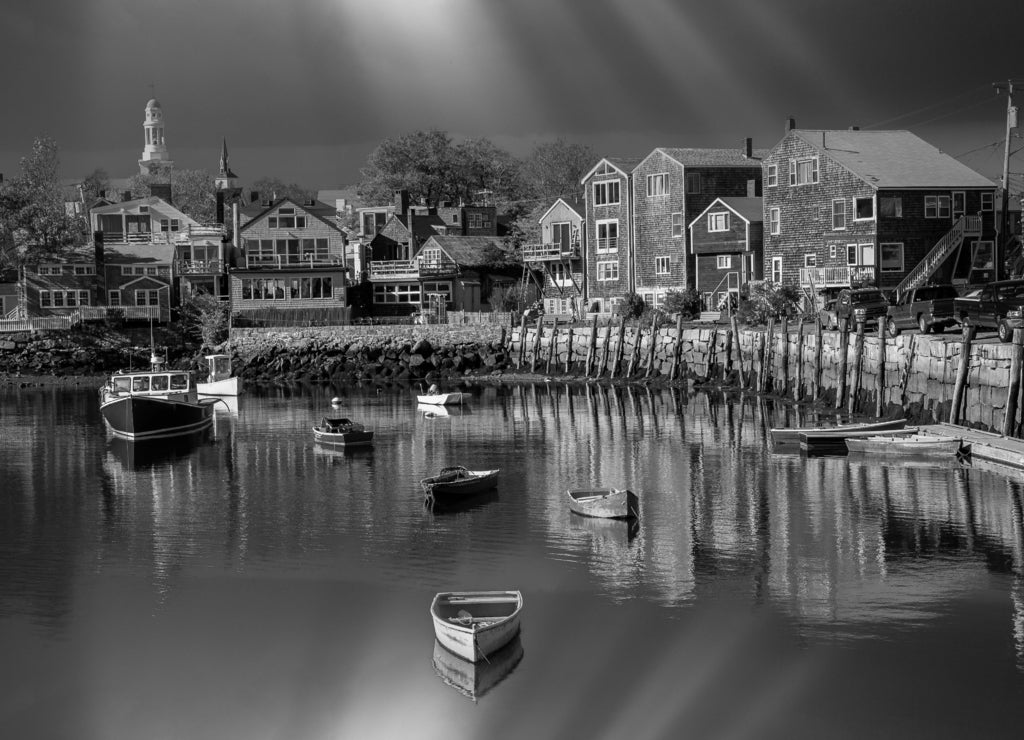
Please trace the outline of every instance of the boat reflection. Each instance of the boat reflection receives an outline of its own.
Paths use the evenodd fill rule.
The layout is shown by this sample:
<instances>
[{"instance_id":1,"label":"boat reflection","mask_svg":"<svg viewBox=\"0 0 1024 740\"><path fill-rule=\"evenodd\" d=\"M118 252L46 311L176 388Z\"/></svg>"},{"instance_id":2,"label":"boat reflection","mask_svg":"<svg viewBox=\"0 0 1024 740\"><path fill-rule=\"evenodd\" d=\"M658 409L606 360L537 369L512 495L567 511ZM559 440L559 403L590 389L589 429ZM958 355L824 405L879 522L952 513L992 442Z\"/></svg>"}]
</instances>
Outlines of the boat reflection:
<instances>
[{"instance_id":1,"label":"boat reflection","mask_svg":"<svg viewBox=\"0 0 1024 740\"><path fill-rule=\"evenodd\" d=\"M473 663L458 656L446 649L435 638L432 662L435 672L446 684L475 702L507 677L522 660L524 653L520 635L518 633L508 644L496 652L488 656L488 660Z\"/></svg>"},{"instance_id":2,"label":"boat reflection","mask_svg":"<svg viewBox=\"0 0 1024 740\"><path fill-rule=\"evenodd\" d=\"M125 469L138 470L166 463L189 456L195 449L212 439L211 429L207 428L187 435L159 439L135 441L111 435L109 441L109 450Z\"/></svg>"},{"instance_id":3,"label":"boat reflection","mask_svg":"<svg viewBox=\"0 0 1024 740\"><path fill-rule=\"evenodd\" d=\"M640 530L640 523L638 518L622 519L612 519L578 516L569 516L570 530L588 533L596 549L603 550L607 549L612 550L627 548L633 543Z\"/></svg>"},{"instance_id":4,"label":"boat reflection","mask_svg":"<svg viewBox=\"0 0 1024 740\"><path fill-rule=\"evenodd\" d=\"M417 411L426 419L442 418L467 415L471 413L470 408L464 404L447 406L418 403L417 406Z\"/></svg>"},{"instance_id":5,"label":"boat reflection","mask_svg":"<svg viewBox=\"0 0 1024 740\"><path fill-rule=\"evenodd\" d=\"M488 504L498 500L499 496L497 490L493 488L482 492L458 497L443 497L424 496L424 507L433 514L446 514L466 512L482 508Z\"/></svg>"},{"instance_id":6,"label":"boat reflection","mask_svg":"<svg viewBox=\"0 0 1024 740\"><path fill-rule=\"evenodd\" d=\"M239 408L239 400L237 396L216 396L199 393L199 397L204 399L207 398L215 398L219 402L214 405L214 412L215 416L229 416L234 418L238 418Z\"/></svg>"}]
</instances>

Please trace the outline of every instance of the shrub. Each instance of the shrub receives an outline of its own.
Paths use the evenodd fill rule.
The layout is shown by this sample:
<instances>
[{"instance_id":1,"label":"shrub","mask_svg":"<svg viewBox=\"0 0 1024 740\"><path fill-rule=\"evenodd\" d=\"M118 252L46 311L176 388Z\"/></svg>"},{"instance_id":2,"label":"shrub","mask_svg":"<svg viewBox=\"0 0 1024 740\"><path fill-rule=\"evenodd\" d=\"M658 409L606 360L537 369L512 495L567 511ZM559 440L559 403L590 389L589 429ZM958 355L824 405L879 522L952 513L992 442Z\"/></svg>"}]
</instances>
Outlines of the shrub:
<instances>
[{"instance_id":1,"label":"shrub","mask_svg":"<svg viewBox=\"0 0 1024 740\"><path fill-rule=\"evenodd\" d=\"M662 305L663 310L670 314L680 314L687 318L692 318L698 316L702 308L702 301L700 295L695 289L689 288L682 290L670 290L666 292Z\"/></svg>"},{"instance_id":2,"label":"shrub","mask_svg":"<svg viewBox=\"0 0 1024 740\"><path fill-rule=\"evenodd\" d=\"M737 319L748 325L756 325L765 324L771 318L780 318L785 315L796 315L799 310L798 306L800 297L799 289L794 285L780 285L775 283L762 281L748 285L746 297L742 296L737 312Z\"/></svg>"},{"instance_id":3,"label":"shrub","mask_svg":"<svg viewBox=\"0 0 1024 740\"><path fill-rule=\"evenodd\" d=\"M615 314L623 318L630 319L640 318L643 314L648 305L639 294L631 292L626 294L623 301L615 305Z\"/></svg>"}]
</instances>

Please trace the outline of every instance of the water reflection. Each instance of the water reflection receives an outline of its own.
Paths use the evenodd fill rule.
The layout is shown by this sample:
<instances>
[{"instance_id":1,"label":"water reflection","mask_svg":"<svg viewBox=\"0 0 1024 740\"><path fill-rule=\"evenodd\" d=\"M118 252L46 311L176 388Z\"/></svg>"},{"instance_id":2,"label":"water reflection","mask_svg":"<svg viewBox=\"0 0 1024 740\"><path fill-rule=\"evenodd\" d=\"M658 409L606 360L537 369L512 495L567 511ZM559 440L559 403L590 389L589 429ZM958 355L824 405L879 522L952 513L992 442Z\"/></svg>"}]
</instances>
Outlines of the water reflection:
<instances>
[{"instance_id":1,"label":"water reflection","mask_svg":"<svg viewBox=\"0 0 1024 740\"><path fill-rule=\"evenodd\" d=\"M435 673L449 686L475 702L508 677L520 663L524 654L521 638L521 634L517 633L509 643L496 652L488 656L487 660L474 663L452 653L445 648L435 639L432 659L432 663Z\"/></svg>"}]
</instances>

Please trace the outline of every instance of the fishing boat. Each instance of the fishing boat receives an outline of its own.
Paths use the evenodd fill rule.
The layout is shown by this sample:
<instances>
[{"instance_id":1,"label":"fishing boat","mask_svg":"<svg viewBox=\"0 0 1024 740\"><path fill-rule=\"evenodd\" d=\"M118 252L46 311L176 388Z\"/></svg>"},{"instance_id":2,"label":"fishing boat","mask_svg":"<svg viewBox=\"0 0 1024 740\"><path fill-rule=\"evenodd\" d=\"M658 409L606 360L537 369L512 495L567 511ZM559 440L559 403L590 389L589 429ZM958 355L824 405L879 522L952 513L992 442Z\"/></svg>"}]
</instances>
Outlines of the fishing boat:
<instances>
[{"instance_id":1,"label":"fishing boat","mask_svg":"<svg viewBox=\"0 0 1024 740\"><path fill-rule=\"evenodd\" d=\"M954 456L961 452L962 439L957 437L923 434L912 434L910 435L880 435L846 440L846 445L850 453L884 456Z\"/></svg>"},{"instance_id":2,"label":"fishing boat","mask_svg":"<svg viewBox=\"0 0 1024 740\"><path fill-rule=\"evenodd\" d=\"M131 440L143 440L188 435L212 426L214 406L219 402L214 398L200 399L192 376L189 372L158 370L160 364L155 361L153 370L144 372L114 373L100 389L100 411L106 425L115 436Z\"/></svg>"},{"instance_id":3,"label":"fishing boat","mask_svg":"<svg viewBox=\"0 0 1024 740\"><path fill-rule=\"evenodd\" d=\"M319 425L313 426L315 441L324 444L349 447L358 446L363 446L371 444L374 434L373 430L368 430L360 423L354 422L346 418L323 416Z\"/></svg>"},{"instance_id":4,"label":"fishing boat","mask_svg":"<svg viewBox=\"0 0 1024 740\"><path fill-rule=\"evenodd\" d=\"M522 594L518 591L468 591L436 593L430 607L436 639L445 648L461 658L473 663L483 660L505 646L518 635L520 628L520 615L523 604Z\"/></svg>"},{"instance_id":5,"label":"fishing boat","mask_svg":"<svg viewBox=\"0 0 1024 740\"><path fill-rule=\"evenodd\" d=\"M429 497L469 495L479 493L495 487L500 470L470 470L462 466L452 466L443 468L438 475L422 479L421 484L425 493Z\"/></svg>"},{"instance_id":6,"label":"fishing boat","mask_svg":"<svg viewBox=\"0 0 1024 740\"><path fill-rule=\"evenodd\" d=\"M467 399L468 394L456 391L441 393L436 385L432 385L422 393L417 395L417 403L435 406L441 406L461 404Z\"/></svg>"},{"instance_id":7,"label":"fishing boat","mask_svg":"<svg viewBox=\"0 0 1024 740\"><path fill-rule=\"evenodd\" d=\"M205 356L208 366L209 373L206 381L197 383L197 390L200 395L221 396L238 396L241 390L241 379L232 375L230 355L222 354L213 354Z\"/></svg>"},{"instance_id":8,"label":"fishing boat","mask_svg":"<svg viewBox=\"0 0 1024 740\"><path fill-rule=\"evenodd\" d=\"M639 513L638 498L632 491L625 489L606 489L602 490L567 490L570 510L578 514L591 517L624 519L638 517Z\"/></svg>"},{"instance_id":9,"label":"fishing boat","mask_svg":"<svg viewBox=\"0 0 1024 740\"><path fill-rule=\"evenodd\" d=\"M802 434L830 434L841 436L853 432L859 432L863 431L881 433L892 430L903 429L907 423L905 418L900 418L873 422L844 424L832 427L804 427L774 428L770 429L770 436L773 444L799 444Z\"/></svg>"},{"instance_id":10,"label":"fishing boat","mask_svg":"<svg viewBox=\"0 0 1024 740\"><path fill-rule=\"evenodd\" d=\"M449 686L475 702L506 678L522 660L524 652L520 637L517 633L508 644L488 656L486 661L472 662L456 655L444 647L439 641L435 639L432 663L436 674Z\"/></svg>"}]
</instances>

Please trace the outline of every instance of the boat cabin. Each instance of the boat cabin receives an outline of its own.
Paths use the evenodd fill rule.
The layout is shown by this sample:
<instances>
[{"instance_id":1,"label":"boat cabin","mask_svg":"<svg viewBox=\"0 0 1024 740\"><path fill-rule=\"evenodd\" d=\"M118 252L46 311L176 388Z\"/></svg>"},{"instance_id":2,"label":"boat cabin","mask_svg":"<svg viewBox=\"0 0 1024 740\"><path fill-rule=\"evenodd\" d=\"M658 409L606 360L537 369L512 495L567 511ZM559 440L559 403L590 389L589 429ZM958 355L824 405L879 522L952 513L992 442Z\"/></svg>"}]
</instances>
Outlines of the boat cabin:
<instances>
[{"instance_id":1,"label":"boat cabin","mask_svg":"<svg viewBox=\"0 0 1024 740\"><path fill-rule=\"evenodd\" d=\"M230 356L225 354L214 354L204 357L207 361L209 370L209 377L207 382L215 382L231 378L231 363Z\"/></svg>"},{"instance_id":2,"label":"boat cabin","mask_svg":"<svg viewBox=\"0 0 1024 740\"><path fill-rule=\"evenodd\" d=\"M108 385L109 392L115 395L166 395L172 393L188 393L192 387L190 375L186 372L141 372L137 373L116 374L112 376Z\"/></svg>"}]
</instances>

